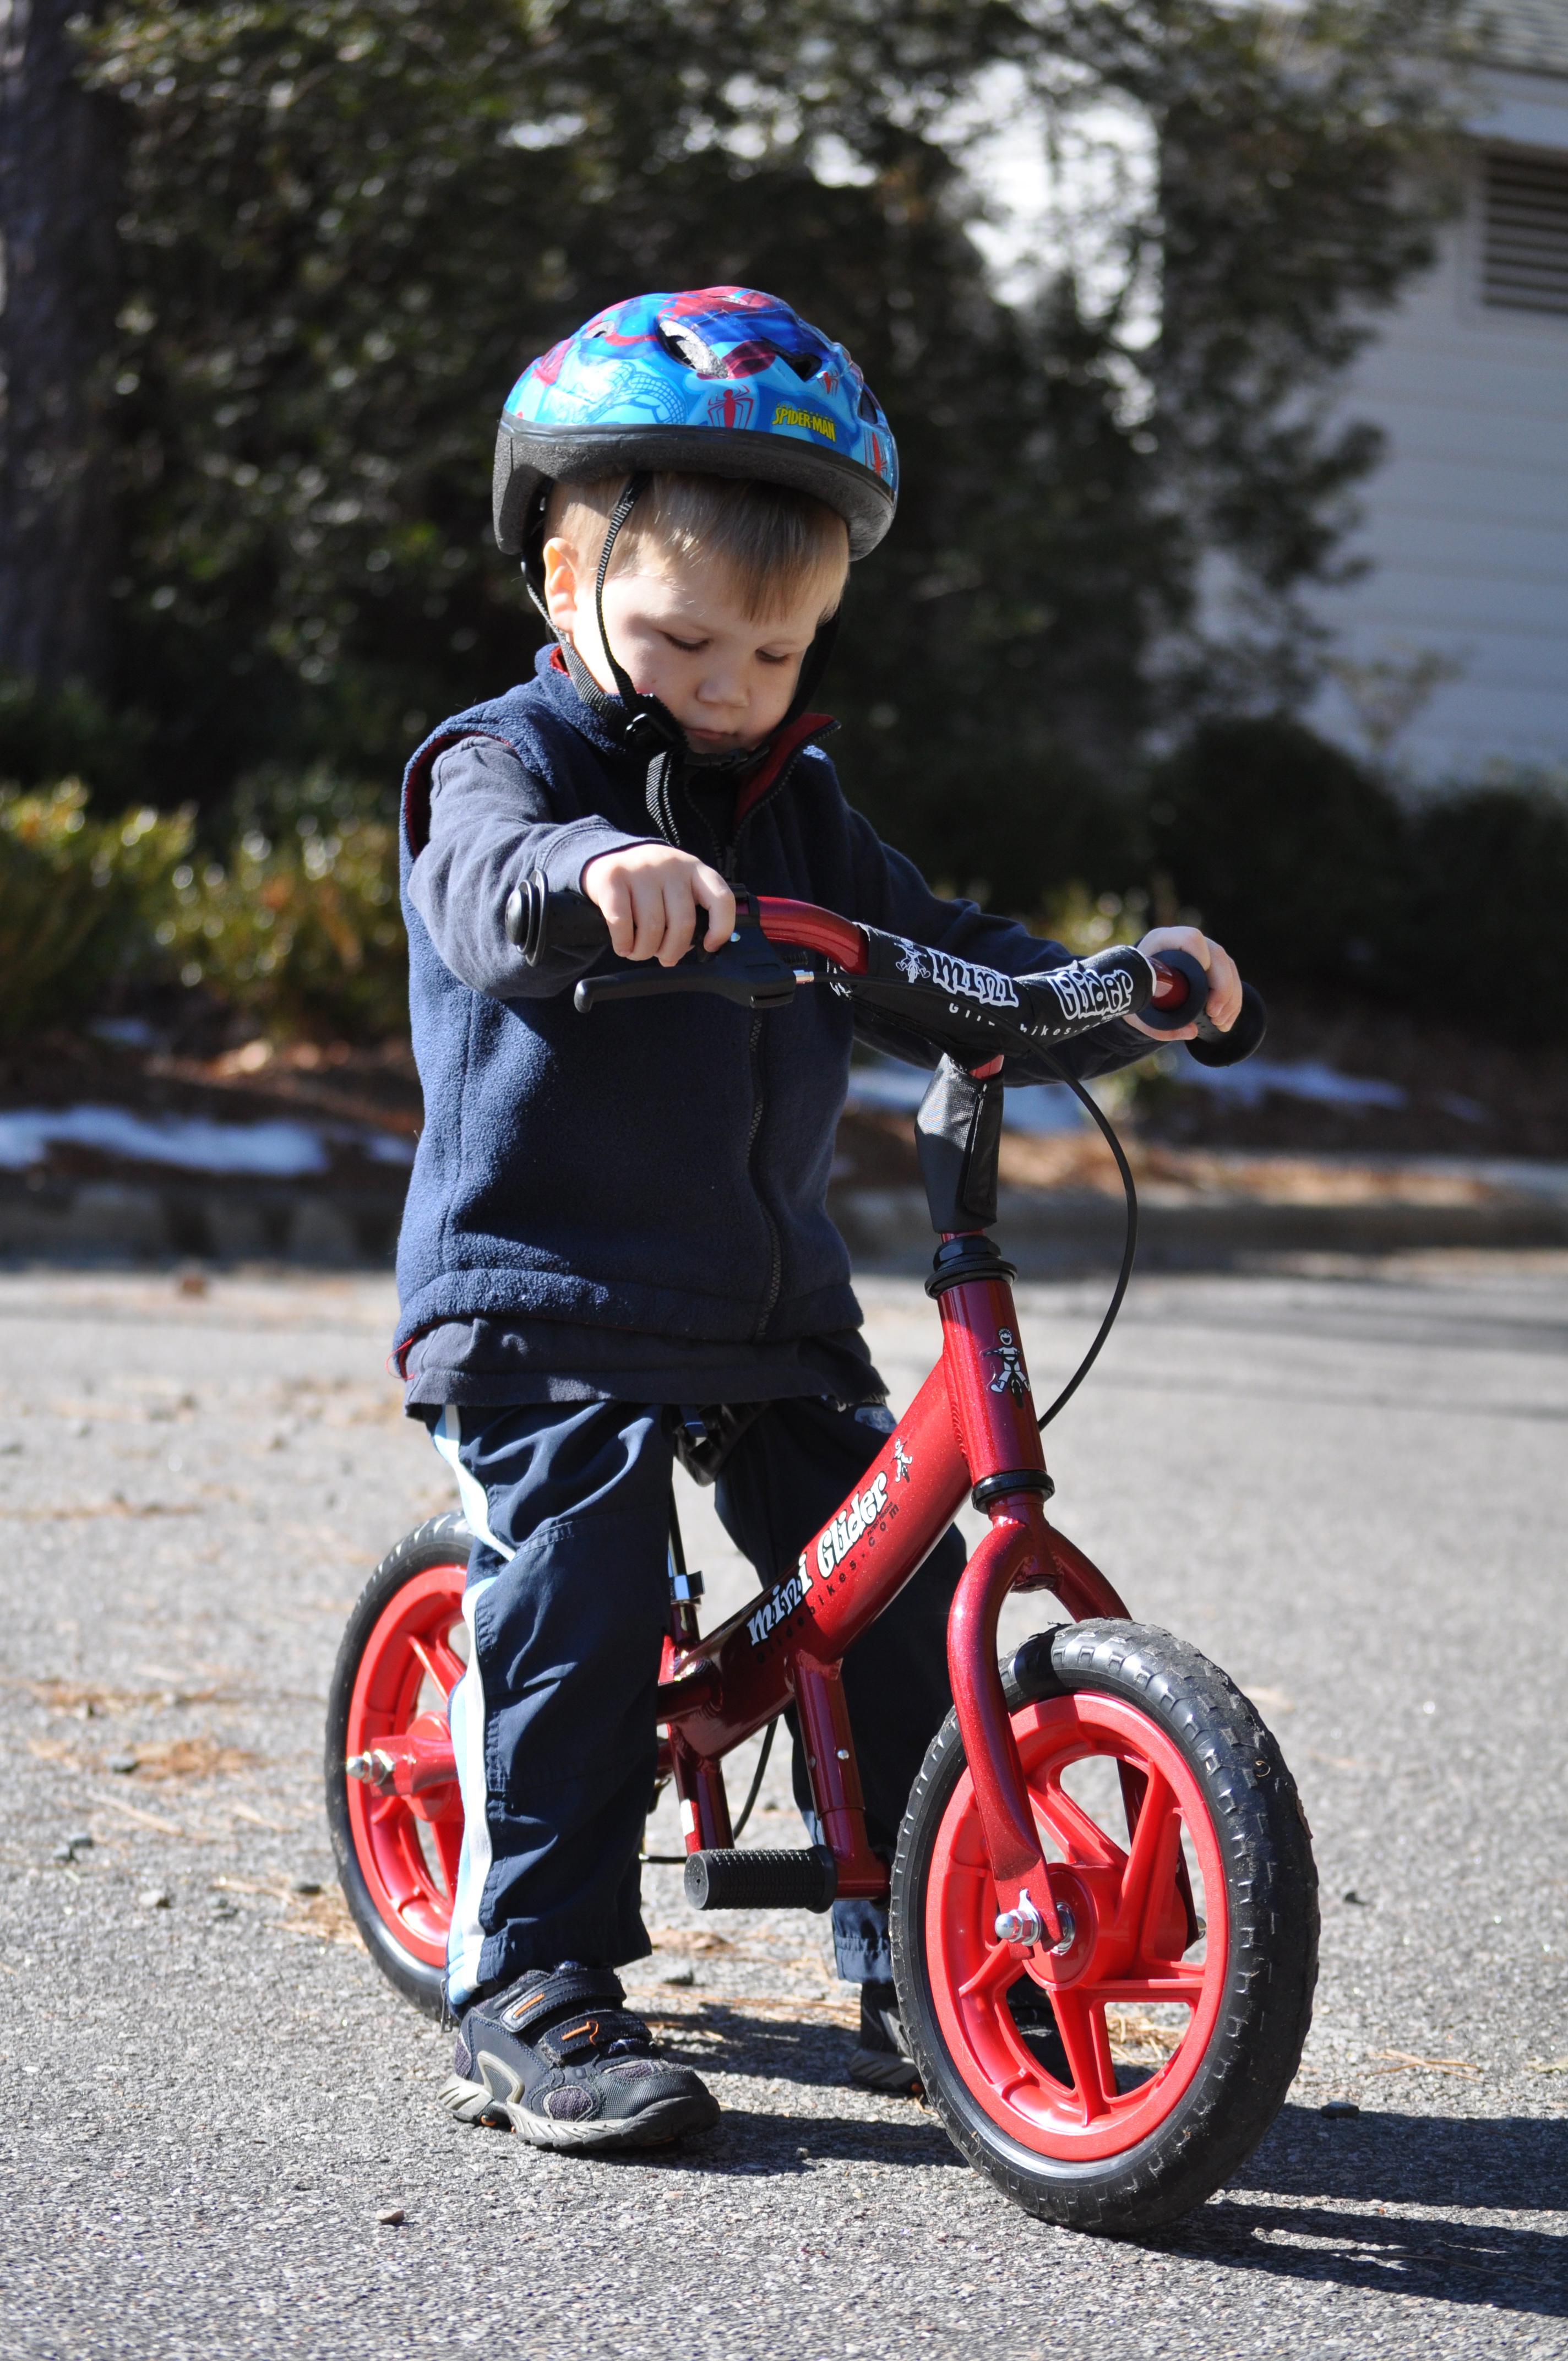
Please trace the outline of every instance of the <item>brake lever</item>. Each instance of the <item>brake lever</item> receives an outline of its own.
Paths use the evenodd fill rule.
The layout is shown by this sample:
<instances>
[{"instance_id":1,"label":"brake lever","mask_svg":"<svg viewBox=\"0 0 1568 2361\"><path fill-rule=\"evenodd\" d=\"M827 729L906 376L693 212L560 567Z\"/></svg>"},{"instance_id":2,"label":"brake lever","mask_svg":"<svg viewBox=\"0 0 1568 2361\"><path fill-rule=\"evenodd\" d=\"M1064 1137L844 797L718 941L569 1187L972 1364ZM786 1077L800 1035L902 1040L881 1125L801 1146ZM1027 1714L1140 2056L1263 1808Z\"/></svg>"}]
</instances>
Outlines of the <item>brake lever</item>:
<instances>
[{"instance_id":1,"label":"brake lever","mask_svg":"<svg viewBox=\"0 0 1568 2361\"><path fill-rule=\"evenodd\" d=\"M582 1015L605 1003L686 993L707 993L752 1010L781 1007L792 1002L799 977L762 932L751 895L737 891L735 928L727 943L711 955L699 948L668 970L648 961L629 970L582 979L576 987L573 1005Z\"/></svg>"}]
</instances>

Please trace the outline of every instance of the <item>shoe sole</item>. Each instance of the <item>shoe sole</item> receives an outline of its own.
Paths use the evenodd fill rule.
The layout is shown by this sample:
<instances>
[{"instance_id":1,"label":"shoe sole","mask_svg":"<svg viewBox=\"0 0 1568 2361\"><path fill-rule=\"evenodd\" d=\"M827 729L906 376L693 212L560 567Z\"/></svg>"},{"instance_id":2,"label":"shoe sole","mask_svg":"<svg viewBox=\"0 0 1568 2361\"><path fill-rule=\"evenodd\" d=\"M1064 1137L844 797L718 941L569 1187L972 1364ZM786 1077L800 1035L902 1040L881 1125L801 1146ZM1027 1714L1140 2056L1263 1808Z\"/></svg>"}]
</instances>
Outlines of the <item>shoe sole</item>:
<instances>
[{"instance_id":1,"label":"shoe sole","mask_svg":"<svg viewBox=\"0 0 1568 2361\"><path fill-rule=\"evenodd\" d=\"M635 2115L620 2119L581 2121L548 2118L533 2113L516 2100L499 2100L486 2085L454 2075L443 2088L439 2102L459 2123L509 2125L529 2143L546 2149L587 2151L664 2146L693 2133L711 2128L720 2118L719 2103L707 2092L657 2101Z\"/></svg>"},{"instance_id":2,"label":"shoe sole","mask_svg":"<svg viewBox=\"0 0 1568 2361\"><path fill-rule=\"evenodd\" d=\"M919 2098L923 2093L923 2082L912 2060L886 2052L857 2048L848 2065L848 2079L853 2085L886 2095Z\"/></svg>"}]
</instances>

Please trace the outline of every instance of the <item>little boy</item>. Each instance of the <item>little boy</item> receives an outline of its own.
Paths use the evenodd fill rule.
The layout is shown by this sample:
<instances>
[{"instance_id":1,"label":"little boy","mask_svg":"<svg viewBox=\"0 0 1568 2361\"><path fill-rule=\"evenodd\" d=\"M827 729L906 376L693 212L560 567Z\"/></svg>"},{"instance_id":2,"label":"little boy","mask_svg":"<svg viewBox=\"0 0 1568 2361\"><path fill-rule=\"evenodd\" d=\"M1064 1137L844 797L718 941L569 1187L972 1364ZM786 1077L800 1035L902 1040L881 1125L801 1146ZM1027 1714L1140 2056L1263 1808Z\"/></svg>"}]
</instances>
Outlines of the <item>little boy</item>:
<instances>
[{"instance_id":1,"label":"little boy","mask_svg":"<svg viewBox=\"0 0 1568 2361\"><path fill-rule=\"evenodd\" d=\"M400 1369L456 1481L474 1539L465 1600L471 1659L451 1703L466 1826L448 1953L448 1999L461 2024L447 2104L461 2120L494 2119L552 2148L652 2145L712 2123L718 2105L694 2073L658 2059L612 1969L647 1954L636 1859L656 1767L653 1698L665 1620L668 1499L678 1406L735 1405L716 1507L734 1542L770 1581L851 1488L892 1424L824 1198L854 1032L916 1059L922 1047L823 991L762 1016L709 997L631 1002L581 1019L568 989L596 954L548 955L528 968L503 930L508 894L533 872L597 903L620 958L670 963L730 935L736 879L1020 973L1067 955L966 902L940 901L845 802L818 740L832 725L806 708L826 661L850 562L874 547L894 518L897 453L885 417L848 355L771 296L726 287L620 302L530 367L509 400L498 442L494 517L554 635L530 681L442 726L412 759L404 788L404 873L414 1034L427 1110L400 1244ZM954 1530L843 1664L872 1842L890 1854L914 1775L948 1706L944 1627L964 1552ZM882 1905L849 1901L833 1912L839 1971L863 1989L856 2080L907 2091ZM1116 1021L1067 1052L1080 1075L1109 1071L1146 1052L1143 1028ZM1215 1020L1233 1020L1240 989L1225 954L1190 929L1160 929L1211 968Z\"/></svg>"}]
</instances>

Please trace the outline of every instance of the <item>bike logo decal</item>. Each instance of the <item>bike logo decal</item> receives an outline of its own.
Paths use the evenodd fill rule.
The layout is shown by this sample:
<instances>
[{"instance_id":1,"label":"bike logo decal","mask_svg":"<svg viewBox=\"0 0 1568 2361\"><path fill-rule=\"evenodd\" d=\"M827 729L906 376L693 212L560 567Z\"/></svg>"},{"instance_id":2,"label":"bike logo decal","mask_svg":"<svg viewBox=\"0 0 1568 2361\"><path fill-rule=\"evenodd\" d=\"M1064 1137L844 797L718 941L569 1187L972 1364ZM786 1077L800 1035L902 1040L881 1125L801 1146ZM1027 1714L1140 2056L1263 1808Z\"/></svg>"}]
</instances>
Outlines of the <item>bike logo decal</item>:
<instances>
[{"instance_id":1,"label":"bike logo decal","mask_svg":"<svg viewBox=\"0 0 1568 2361\"><path fill-rule=\"evenodd\" d=\"M894 1447L895 1456L895 1478L899 1481L908 1481L913 1463L912 1455L905 1449L901 1438L895 1440Z\"/></svg>"},{"instance_id":2,"label":"bike logo decal","mask_svg":"<svg viewBox=\"0 0 1568 2361\"><path fill-rule=\"evenodd\" d=\"M1102 972L1075 964L1043 973L1029 980L1047 986L1058 1002L1067 1019L1074 1022L1088 1016L1112 1018L1130 1005L1134 994L1134 978L1123 969Z\"/></svg>"},{"instance_id":3,"label":"bike logo decal","mask_svg":"<svg viewBox=\"0 0 1568 2361\"><path fill-rule=\"evenodd\" d=\"M804 1551L800 1555L795 1574L788 1581L776 1586L756 1612L748 1619L746 1629L752 1646L760 1646L777 1625L785 1620L799 1606L813 1586Z\"/></svg>"},{"instance_id":4,"label":"bike logo decal","mask_svg":"<svg viewBox=\"0 0 1568 2361\"><path fill-rule=\"evenodd\" d=\"M930 983L945 992L990 1006L1017 1008L1020 1002L1013 980L990 968L978 967L944 952L899 939L898 970L912 983Z\"/></svg>"},{"instance_id":5,"label":"bike logo decal","mask_svg":"<svg viewBox=\"0 0 1568 2361\"><path fill-rule=\"evenodd\" d=\"M986 1350L982 1356L997 1358L1000 1364L998 1371L990 1381L988 1389L995 1394L1010 1390L1014 1400L1021 1402L1031 1391L1020 1348L1009 1328L998 1329L996 1346Z\"/></svg>"},{"instance_id":6,"label":"bike logo decal","mask_svg":"<svg viewBox=\"0 0 1568 2361\"><path fill-rule=\"evenodd\" d=\"M819 1536L816 1545L817 1567L825 1579L831 1575L836 1565L849 1554L861 1536L873 1526L885 1510L887 1496L887 1477L879 1472L864 1493L852 1499L847 1510L839 1512Z\"/></svg>"}]
</instances>

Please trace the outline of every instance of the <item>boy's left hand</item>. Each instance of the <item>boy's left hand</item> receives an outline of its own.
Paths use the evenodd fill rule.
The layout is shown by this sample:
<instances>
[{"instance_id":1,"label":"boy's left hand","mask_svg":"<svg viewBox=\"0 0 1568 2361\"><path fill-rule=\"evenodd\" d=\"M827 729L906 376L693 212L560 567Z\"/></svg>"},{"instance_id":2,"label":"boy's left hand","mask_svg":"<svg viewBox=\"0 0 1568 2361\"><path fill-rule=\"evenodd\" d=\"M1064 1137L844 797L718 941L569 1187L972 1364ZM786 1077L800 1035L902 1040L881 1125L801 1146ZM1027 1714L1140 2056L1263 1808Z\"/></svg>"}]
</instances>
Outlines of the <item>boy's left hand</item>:
<instances>
[{"instance_id":1,"label":"boy's left hand","mask_svg":"<svg viewBox=\"0 0 1568 2361\"><path fill-rule=\"evenodd\" d=\"M1223 947L1192 927L1170 926L1155 928L1143 938L1136 948L1150 956L1166 950L1179 950L1190 955L1208 972L1210 982L1205 1017L1221 1032L1231 1029L1242 1006L1242 983L1237 967ZM1161 1043L1197 1038L1195 1023L1169 1031L1157 1031L1135 1016L1124 1020Z\"/></svg>"}]
</instances>

